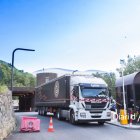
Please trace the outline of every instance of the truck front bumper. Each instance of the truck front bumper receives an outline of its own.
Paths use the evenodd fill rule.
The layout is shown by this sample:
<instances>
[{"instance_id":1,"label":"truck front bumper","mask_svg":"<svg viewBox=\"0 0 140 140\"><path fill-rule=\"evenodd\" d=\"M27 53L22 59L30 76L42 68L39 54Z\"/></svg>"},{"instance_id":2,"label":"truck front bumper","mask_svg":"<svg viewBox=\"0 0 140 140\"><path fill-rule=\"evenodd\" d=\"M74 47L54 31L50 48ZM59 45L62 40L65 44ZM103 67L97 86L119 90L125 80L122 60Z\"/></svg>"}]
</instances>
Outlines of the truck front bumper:
<instances>
[{"instance_id":1,"label":"truck front bumper","mask_svg":"<svg viewBox=\"0 0 140 140\"><path fill-rule=\"evenodd\" d=\"M91 119L87 120L89 119L82 120L84 119L80 120L79 118L78 122L80 123L93 122L102 122L111 121L111 119Z\"/></svg>"},{"instance_id":2,"label":"truck front bumper","mask_svg":"<svg viewBox=\"0 0 140 140\"><path fill-rule=\"evenodd\" d=\"M76 117L75 115L76 121L81 122L95 122L100 121L101 122L110 121L111 119L111 111L107 109L108 110L102 110L101 112L98 110L97 110L93 112L85 110L80 110L78 111ZM97 111L98 113L95 112Z\"/></svg>"}]
</instances>

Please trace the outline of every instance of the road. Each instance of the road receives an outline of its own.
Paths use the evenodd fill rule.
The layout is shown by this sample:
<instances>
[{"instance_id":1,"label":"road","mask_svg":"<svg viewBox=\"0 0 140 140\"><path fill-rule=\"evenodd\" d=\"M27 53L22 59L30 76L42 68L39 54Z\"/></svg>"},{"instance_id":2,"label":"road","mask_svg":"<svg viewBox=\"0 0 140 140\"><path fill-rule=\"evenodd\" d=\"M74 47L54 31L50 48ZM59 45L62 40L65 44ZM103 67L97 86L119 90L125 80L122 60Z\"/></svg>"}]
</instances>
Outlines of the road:
<instances>
[{"instance_id":1,"label":"road","mask_svg":"<svg viewBox=\"0 0 140 140\"><path fill-rule=\"evenodd\" d=\"M53 118L53 123L55 131L56 132L47 132L49 125L50 118L45 116L38 116L37 113L33 112L31 113L16 113L16 115L18 123L17 130L10 135L6 140L125 140L129 139L136 140L140 139L140 130L130 130L107 124L106 124L103 126L99 126L99 125L95 123L85 124L73 125L66 121L58 121L57 119ZM39 132L27 133L23 133L19 132L19 127L21 116L34 116L38 117L41 121L41 131Z\"/></svg>"}]
</instances>

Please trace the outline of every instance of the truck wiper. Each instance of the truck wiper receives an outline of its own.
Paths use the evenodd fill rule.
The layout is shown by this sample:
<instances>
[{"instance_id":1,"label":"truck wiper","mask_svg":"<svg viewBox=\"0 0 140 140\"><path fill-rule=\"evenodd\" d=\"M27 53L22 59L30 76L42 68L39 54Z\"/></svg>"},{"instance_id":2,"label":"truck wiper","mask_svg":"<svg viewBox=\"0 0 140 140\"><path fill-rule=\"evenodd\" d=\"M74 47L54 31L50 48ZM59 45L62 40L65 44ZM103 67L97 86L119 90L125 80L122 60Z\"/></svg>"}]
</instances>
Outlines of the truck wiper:
<instances>
[{"instance_id":1,"label":"truck wiper","mask_svg":"<svg viewBox=\"0 0 140 140\"><path fill-rule=\"evenodd\" d=\"M107 96L103 94L101 95L97 94L99 95L96 95L96 97L107 97Z\"/></svg>"},{"instance_id":2,"label":"truck wiper","mask_svg":"<svg viewBox=\"0 0 140 140\"><path fill-rule=\"evenodd\" d=\"M96 96L94 96L85 96L85 98L92 98Z\"/></svg>"}]
</instances>

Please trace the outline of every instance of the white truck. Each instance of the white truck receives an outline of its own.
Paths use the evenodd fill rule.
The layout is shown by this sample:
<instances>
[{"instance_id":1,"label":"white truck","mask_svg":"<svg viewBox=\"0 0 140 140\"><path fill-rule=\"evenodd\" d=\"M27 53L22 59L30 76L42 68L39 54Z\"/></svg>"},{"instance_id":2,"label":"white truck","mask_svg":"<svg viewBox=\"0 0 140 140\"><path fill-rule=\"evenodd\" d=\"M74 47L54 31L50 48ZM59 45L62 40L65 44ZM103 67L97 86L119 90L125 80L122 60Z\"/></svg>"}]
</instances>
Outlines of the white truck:
<instances>
[{"instance_id":1,"label":"white truck","mask_svg":"<svg viewBox=\"0 0 140 140\"><path fill-rule=\"evenodd\" d=\"M64 76L57 78L46 83L36 88L35 100L36 106L38 110L39 115L46 115L48 111L49 112L54 113L59 120L64 119L65 119L69 120L72 124L76 124L80 122L97 122L102 125L103 125L105 121L110 121L111 119L111 113L109 109L110 104L109 91L107 85L103 79L94 77L95 76L89 75L64 75Z\"/></svg>"}]
</instances>

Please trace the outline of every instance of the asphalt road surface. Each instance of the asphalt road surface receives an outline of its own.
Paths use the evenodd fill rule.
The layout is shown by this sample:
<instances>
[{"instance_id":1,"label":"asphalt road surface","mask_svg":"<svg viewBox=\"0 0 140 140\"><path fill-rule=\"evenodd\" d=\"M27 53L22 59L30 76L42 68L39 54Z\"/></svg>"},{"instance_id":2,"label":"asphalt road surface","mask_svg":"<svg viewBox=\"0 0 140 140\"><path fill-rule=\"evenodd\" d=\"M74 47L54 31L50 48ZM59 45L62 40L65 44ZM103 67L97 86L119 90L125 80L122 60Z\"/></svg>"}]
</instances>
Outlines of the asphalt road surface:
<instances>
[{"instance_id":1,"label":"asphalt road surface","mask_svg":"<svg viewBox=\"0 0 140 140\"><path fill-rule=\"evenodd\" d=\"M45 116L39 116L37 113L33 112L31 113L16 113L17 121L18 123L17 130L16 130L5 140L139 140L140 138L140 130L131 130L122 128L108 124L103 125L105 126L100 126L96 123L85 124L73 125L71 124L67 121L60 121L54 118L53 119L53 124L55 131L56 132L47 132L49 125L50 118ZM39 132L27 133L23 133L19 132L19 128L20 122L22 116L34 116L38 117L41 121L41 131Z\"/></svg>"}]
</instances>

